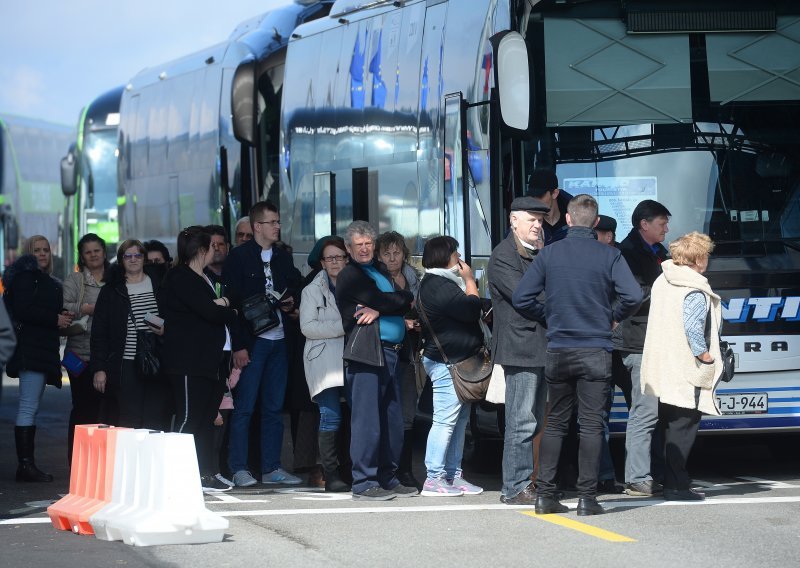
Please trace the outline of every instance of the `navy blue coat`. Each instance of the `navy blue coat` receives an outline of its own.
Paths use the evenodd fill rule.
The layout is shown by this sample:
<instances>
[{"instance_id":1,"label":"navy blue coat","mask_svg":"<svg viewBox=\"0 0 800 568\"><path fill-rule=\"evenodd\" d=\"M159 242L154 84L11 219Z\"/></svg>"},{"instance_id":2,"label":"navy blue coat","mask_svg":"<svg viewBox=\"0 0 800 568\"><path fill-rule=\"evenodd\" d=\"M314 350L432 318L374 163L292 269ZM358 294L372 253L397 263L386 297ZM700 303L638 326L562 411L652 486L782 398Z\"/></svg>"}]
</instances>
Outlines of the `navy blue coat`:
<instances>
[{"instance_id":1,"label":"navy blue coat","mask_svg":"<svg viewBox=\"0 0 800 568\"><path fill-rule=\"evenodd\" d=\"M641 290L619 250L598 242L591 228L574 226L567 231L566 237L543 248L533 261L514 292L512 299L513 306L525 316L547 325L548 348L603 348L611 350L612 321L620 322L635 312L642 300ZM546 305L537 301L537 297L543 289L546 295Z\"/></svg>"},{"instance_id":2,"label":"navy blue coat","mask_svg":"<svg viewBox=\"0 0 800 568\"><path fill-rule=\"evenodd\" d=\"M254 238L232 249L228 255L223 266L223 280L227 296L232 300L232 305L237 306L244 299L265 291L265 281L264 268L261 256L262 248ZM270 264L275 292L285 292L284 298L294 297L295 307L299 306L302 279L300 273L294 265L292 257L282 249L273 245ZM249 324L240 316L239 325L230 327L233 352L243 349L251 350L256 337L250 331Z\"/></svg>"}]
</instances>

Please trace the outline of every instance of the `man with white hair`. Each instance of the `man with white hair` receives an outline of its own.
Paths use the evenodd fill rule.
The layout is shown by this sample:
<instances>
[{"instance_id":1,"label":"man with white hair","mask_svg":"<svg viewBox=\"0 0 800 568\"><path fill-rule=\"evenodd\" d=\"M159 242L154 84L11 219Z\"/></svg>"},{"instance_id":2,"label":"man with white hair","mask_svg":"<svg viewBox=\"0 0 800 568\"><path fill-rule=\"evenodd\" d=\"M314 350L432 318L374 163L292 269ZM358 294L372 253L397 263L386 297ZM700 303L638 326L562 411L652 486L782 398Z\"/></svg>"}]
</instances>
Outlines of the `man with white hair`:
<instances>
[{"instance_id":1,"label":"man with white hair","mask_svg":"<svg viewBox=\"0 0 800 568\"><path fill-rule=\"evenodd\" d=\"M396 475L402 449L404 429L400 381L404 370L399 355L405 335L404 315L411 306L413 295L405 290L395 291L391 276L383 263L375 259L377 232L373 226L364 221L354 221L347 229L344 240L352 261L345 265L337 277L335 294L345 333L345 385L351 401L351 453L353 481L352 488L353 498L369 500L388 500L397 497L410 497L418 494L417 488L402 485ZM365 345L357 362L347 350L355 345L354 336L362 338L360 343ZM369 332L377 332L381 337L373 343L369 341Z\"/></svg>"},{"instance_id":2,"label":"man with white hair","mask_svg":"<svg viewBox=\"0 0 800 568\"><path fill-rule=\"evenodd\" d=\"M513 200L509 217L511 232L493 251L488 266L488 280L494 315L494 324L491 349L495 363L502 366L506 377L504 447L502 467L503 482L501 501L511 505L533 505L535 500L534 485L530 478L534 472L534 457L533 440L542 427L546 401L546 389L544 379L544 361L546 344L543 326L522 316L511 305L512 296L520 280L543 245L542 223L550 208L538 198L523 196Z\"/></svg>"}]
</instances>

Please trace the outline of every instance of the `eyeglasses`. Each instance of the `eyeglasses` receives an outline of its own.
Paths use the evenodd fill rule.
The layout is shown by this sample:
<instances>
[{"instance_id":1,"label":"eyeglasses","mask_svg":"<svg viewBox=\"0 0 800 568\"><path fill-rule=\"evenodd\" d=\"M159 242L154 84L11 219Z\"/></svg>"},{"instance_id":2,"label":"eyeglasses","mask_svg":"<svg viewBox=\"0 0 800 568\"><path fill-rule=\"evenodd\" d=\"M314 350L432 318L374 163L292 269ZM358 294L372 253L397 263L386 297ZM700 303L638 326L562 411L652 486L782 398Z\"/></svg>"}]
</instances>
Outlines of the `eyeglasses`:
<instances>
[{"instance_id":1,"label":"eyeglasses","mask_svg":"<svg viewBox=\"0 0 800 568\"><path fill-rule=\"evenodd\" d=\"M131 254L123 254L123 259L128 261L135 260L140 260L145 256L141 253L135 253Z\"/></svg>"},{"instance_id":2,"label":"eyeglasses","mask_svg":"<svg viewBox=\"0 0 800 568\"><path fill-rule=\"evenodd\" d=\"M280 226L282 221L278 220L273 220L271 221L256 221L255 224L267 224L271 226Z\"/></svg>"},{"instance_id":3,"label":"eyeglasses","mask_svg":"<svg viewBox=\"0 0 800 568\"><path fill-rule=\"evenodd\" d=\"M236 232L235 236L236 236L237 239L244 239L248 240L253 238L253 233L245 232Z\"/></svg>"},{"instance_id":4,"label":"eyeglasses","mask_svg":"<svg viewBox=\"0 0 800 568\"><path fill-rule=\"evenodd\" d=\"M320 258L324 261L330 263L337 262L342 262L347 258L346 255L331 255L329 256Z\"/></svg>"}]
</instances>

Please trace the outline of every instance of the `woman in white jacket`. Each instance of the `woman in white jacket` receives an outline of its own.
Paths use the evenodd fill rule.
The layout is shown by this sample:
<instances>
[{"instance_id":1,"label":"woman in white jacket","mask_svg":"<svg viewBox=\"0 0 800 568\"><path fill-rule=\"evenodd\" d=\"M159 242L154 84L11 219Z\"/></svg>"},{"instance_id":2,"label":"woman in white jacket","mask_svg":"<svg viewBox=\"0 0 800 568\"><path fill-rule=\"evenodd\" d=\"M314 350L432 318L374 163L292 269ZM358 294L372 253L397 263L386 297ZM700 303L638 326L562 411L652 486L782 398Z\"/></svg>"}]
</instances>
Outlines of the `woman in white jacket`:
<instances>
[{"instance_id":1,"label":"woman in white jacket","mask_svg":"<svg viewBox=\"0 0 800 568\"><path fill-rule=\"evenodd\" d=\"M344 382L343 355L344 341L344 330L334 294L338 274L348 261L348 256L344 242L340 237L327 237L321 247L321 262L323 269L303 290L300 306L300 328L306 339L303 357L305 374L312 400L320 406L319 449L324 470L326 491L337 492L350 491L350 487L342 481L338 473L337 436L342 417L341 404Z\"/></svg>"},{"instance_id":2,"label":"woman in white jacket","mask_svg":"<svg viewBox=\"0 0 800 568\"><path fill-rule=\"evenodd\" d=\"M656 280L652 288L649 321L644 345L641 374L643 392L659 398L659 419L664 426L665 448L664 496L665 500L704 500L704 494L691 488L691 480L686 469L686 464L697 433L702 414L719 415L715 397L715 390L722 372L719 340L721 317L720 297L713 292L704 274L713 245L708 235L692 232L673 241L669 247L672 259L662 263L662 273Z\"/></svg>"}]
</instances>

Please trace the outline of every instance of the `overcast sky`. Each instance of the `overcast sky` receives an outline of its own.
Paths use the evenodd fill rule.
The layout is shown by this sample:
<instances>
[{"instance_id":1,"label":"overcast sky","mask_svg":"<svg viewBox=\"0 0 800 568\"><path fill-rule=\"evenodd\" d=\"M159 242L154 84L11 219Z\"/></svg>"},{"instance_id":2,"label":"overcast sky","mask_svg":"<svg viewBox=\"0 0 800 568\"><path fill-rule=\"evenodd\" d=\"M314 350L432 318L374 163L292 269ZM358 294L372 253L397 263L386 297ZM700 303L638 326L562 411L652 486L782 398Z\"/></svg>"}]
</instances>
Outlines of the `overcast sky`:
<instances>
[{"instance_id":1,"label":"overcast sky","mask_svg":"<svg viewBox=\"0 0 800 568\"><path fill-rule=\"evenodd\" d=\"M276 6L287 4L292 0L136 0L132 1L100 0L37 0L26 2L18 0L3 0L0 4L0 112L50 121L75 126L82 107L95 97L114 87L125 84L142 69L163 63L223 41L240 22L265 12Z\"/></svg>"}]
</instances>

